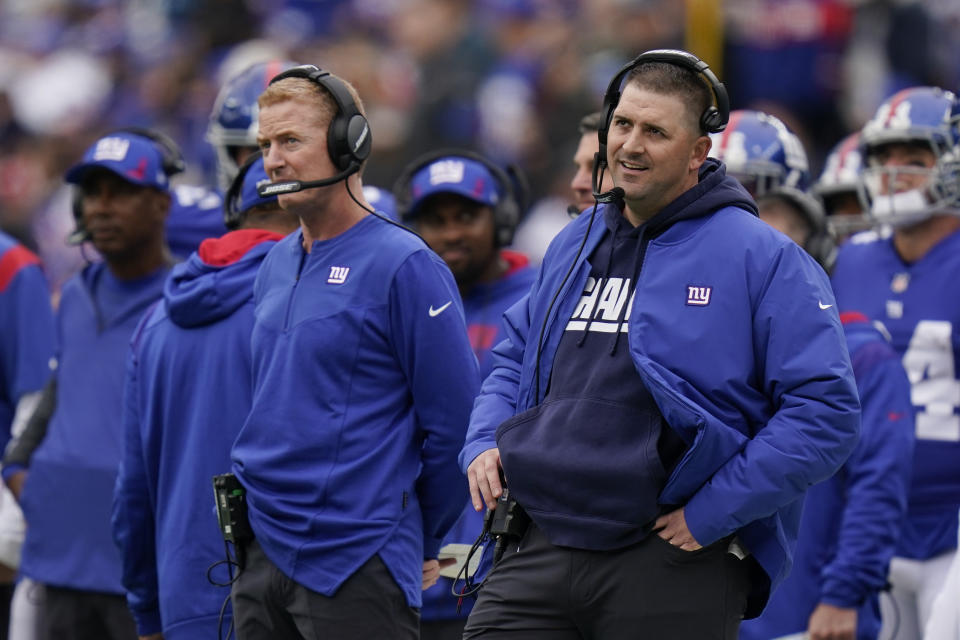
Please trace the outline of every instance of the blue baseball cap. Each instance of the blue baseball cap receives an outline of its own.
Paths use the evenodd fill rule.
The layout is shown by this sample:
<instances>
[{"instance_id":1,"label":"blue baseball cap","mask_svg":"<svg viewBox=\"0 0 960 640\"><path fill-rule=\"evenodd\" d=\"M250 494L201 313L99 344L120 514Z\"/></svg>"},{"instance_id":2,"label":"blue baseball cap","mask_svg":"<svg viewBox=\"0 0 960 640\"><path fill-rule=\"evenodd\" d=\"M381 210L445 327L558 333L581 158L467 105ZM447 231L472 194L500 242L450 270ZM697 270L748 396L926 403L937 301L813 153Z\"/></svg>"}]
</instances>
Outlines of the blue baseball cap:
<instances>
[{"instance_id":1,"label":"blue baseball cap","mask_svg":"<svg viewBox=\"0 0 960 640\"><path fill-rule=\"evenodd\" d=\"M265 171L263 158L259 156L247 170L244 176L240 195L239 212L244 213L254 207L271 203L276 202L278 196L274 195L265 197L258 196L257 187L271 182Z\"/></svg>"},{"instance_id":2,"label":"blue baseball cap","mask_svg":"<svg viewBox=\"0 0 960 640\"><path fill-rule=\"evenodd\" d=\"M141 186L167 190L169 186L169 178L163 167L163 155L157 143L145 137L130 132L119 132L104 136L87 149L80 163L70 168L65 175L66 183L79 184L88 170L95 167L101 167L114 173L129 182Z\"/></svg>"},{"instance_id":3,"label":"blue baseball cap","mask_svg":"<svg viewBox=\"0 0 960 640\"><path fill-rule=\"evenodd\" d=\"M411 197L410 212L414 214L426 198L439 193L454 193L478 203L495 208L502 196L497 180L488 168L478 161L463 157L453 155L440 158L433 161L416 172L411 179Z\"/></svg>"}]
</instances>

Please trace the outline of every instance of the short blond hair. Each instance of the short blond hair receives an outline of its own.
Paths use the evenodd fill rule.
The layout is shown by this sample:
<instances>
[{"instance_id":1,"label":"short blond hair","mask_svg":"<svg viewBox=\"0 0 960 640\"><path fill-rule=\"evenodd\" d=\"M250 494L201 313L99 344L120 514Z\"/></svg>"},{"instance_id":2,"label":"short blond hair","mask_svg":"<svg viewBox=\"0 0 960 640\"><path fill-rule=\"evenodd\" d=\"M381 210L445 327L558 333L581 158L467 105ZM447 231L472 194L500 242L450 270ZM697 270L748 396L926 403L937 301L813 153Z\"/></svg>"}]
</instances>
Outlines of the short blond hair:
<instances>
[{"instance_id":1,"label":"short blond hair","mask_svg":"<svg viewBox=\"0 0 960 640\"><path fill-rule=\"evenodd\" d=\"M258 98L258 105L260 109L287 101L294 100L314 105L317 112L317 123L324 126L328 125L339 111L337 103L332 94L318 83L303 77L288 77L271 84L267 88ZM356 89L347 81L331 73L330 77L340 81L346 88L361 114L366 116L362 101Z\"/></svg>"}]
</instances>

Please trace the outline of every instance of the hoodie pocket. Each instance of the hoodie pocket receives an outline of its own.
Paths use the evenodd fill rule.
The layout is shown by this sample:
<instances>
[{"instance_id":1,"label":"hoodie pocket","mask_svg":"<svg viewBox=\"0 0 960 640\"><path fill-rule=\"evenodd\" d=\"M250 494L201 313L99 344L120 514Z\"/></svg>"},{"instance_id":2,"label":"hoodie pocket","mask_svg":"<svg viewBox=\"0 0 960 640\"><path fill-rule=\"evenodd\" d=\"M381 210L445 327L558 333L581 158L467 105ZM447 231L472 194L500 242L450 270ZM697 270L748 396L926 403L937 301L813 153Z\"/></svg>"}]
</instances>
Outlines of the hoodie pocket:
<instances>
[{"instance_id":1,"label":"hoodie pocket","mask_svg":"<svg viewBox=\"0 0 960 640\"><path fill-rule=\"evenodd\" d=\"M666 477L656 449L662 420L658 413L615 402L585 398L560 398L543 403L504 422L497 430L496 437L509 487L528 511L557 514L572 520L594 520L622 524L631 528L644 526L658 514L657 498Z\"/></svg>"}]
</instances>

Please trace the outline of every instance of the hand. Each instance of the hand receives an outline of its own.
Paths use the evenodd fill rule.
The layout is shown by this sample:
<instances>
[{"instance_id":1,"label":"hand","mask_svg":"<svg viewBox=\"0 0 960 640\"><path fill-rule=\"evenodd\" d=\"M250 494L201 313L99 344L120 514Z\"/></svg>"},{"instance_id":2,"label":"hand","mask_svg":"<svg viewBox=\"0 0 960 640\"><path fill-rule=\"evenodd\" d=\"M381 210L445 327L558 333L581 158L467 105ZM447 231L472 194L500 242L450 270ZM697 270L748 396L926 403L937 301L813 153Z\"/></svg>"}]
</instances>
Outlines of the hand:
<instances>
[{"instance_id":1,"label":"hand","mask_svg":"<svg viewBox=\"0 0 960 640\"><path fill-rule=\"evenodd\" d=\"M655 521L654 530L660 537L668 542L672 545L686 551L694 551L702 548L689 530L686 524L683 507L660 517Z\"/></svg>"},{"instance_id":2,"label":"hand","mask_svg":"<svg viewBox=\"0 0 960 640\"><path fill-rule=\"evenodd\" d=\"M838 607L824 603L820 603L813 612L808 623L808 633L811 640L855 640L857 625L857 609Z\"/></svg>"},{"instance_id":3,"label":"hand","mask_svg":"<svg viewBox=\"0 0 960 640\"><path fill-rule=\"evenodd\" d=\"M154 634L146 635L147 636L142 635L138 636L138 640L164 640L162 633L158 633Z\"/></svg>"},{"instance_id":4,"label":"hand","mask_svg":"<svg viewBox=\"0 0 960 640\"><path fill-rule=\"evenodd\" d=\"M495 509L497 500L503 491L500 479L500 471L501 467L499 451L496 447L480 453L468 466L467 475L473 507L475 511L481 511L484 504L490 509Z\"/></svg>"},{"instance_id":5,"label":"hand","mask_svg":"<svg viewBox=\"0 0 960 640\"><path fill-rule=\"evenodd\" d=\"M436 584L440 576L440 570L456 563L456 558L446 558L442 560L432 559L425 560L423 564L422 585L422 590L426 590Z\"/></svg>"},{"instance_id":6,"label":"hand","mask_svg":"<svg viewBox=\"0 0 960 640\"><path fill-rule=\"evenodd\" d=\"M8 488L18 502L19 503L23 487L27 477L27 470L21 470L13 473L5 480Z\"/></svg>"}]
</instances>

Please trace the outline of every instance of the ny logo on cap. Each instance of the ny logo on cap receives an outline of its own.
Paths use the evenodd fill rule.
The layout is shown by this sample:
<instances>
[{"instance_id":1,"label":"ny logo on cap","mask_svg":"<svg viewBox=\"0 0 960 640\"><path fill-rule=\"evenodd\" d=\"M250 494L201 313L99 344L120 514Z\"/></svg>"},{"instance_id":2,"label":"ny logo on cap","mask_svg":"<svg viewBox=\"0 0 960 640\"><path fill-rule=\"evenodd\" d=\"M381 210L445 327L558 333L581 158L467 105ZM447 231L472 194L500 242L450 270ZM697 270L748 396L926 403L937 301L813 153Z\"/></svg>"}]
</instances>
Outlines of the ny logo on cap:
<instances>
[{"instance_id":1,"label":"ny logo on cap","mask_svg":"<svg viewBox=\"0 0 960 640\"><path fill-rule=\"evenodd\" d=\"M107 137L98 141L95 148L93 156L93 161L115 161L119 162L124 160L127 154L130 143L128 139L120 137Z\"/></svg>"},{"instance_id":2,"label":"ny logo on cap","mask_svg":"<svg viewBox=\"0 0 960 640\"><path fill-rule=\"evenodd\" d=\"M461 183L463 180L465 166L462 161L452 160L444 160L432 164L429 169L430 175L430 184L434 185L446 183Z\"/></svg>"}]
</instances>

